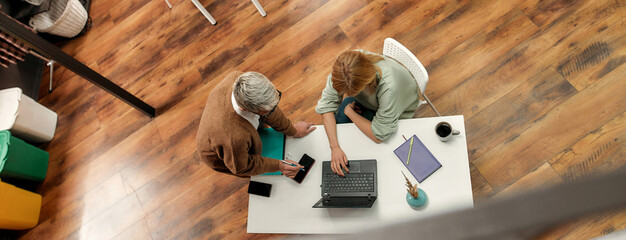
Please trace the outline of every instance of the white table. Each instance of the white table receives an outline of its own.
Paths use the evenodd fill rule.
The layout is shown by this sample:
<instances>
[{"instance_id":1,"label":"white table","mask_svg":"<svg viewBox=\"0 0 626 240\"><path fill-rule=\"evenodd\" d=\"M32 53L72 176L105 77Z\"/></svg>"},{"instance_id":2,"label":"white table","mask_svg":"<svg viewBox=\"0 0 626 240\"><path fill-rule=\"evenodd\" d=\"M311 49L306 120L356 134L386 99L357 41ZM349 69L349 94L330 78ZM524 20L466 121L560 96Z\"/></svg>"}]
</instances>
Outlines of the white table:
<instances>
[{"instance_id":1,"label":"white table","mask_svg":"<svg viewBox=\"0 0 626 240\"><path fill-rule=\"evenodd\" d=\"M304 138L288 138L286 142L286 158L298 161L305 152L317 161L301 185L283 176L253 176L251 180L273 184L270 198L253 195L249 197L248 223L247 228L249 233L281 233L326 234L350 233L363 228L429 216L459 209L473 207L473 200L463 115L453 116L400 120L398 131L384 143L376 144L369 139L353 124L337 124L338 140L349 160L368 159L376 159L378 170L378 197L372 208L352 209L321 209L312 207L321 197L321 161L330 161L330 151L328 141L323 126L317 126L317 129ZM402 135L409 137L416 134L443 166L417 186L428 194L429 201L425 207L419 210L412 210L405 201L406 192L405 181L401 173L401 169L413 183L418 183L392 151L404 142ZM447 142L440 142L434 131L435 125L445 120L462 133L458 136L454 136Z\"/></svg>"}]
</instances>

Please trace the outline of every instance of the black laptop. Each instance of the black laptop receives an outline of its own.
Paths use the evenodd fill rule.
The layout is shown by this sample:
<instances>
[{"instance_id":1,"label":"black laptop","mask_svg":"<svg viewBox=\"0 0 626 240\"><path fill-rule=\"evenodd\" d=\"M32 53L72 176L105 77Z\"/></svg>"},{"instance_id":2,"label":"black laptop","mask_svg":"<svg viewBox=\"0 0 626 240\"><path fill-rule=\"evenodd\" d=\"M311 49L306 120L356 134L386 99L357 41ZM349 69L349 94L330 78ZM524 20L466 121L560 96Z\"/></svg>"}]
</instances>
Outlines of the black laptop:
<instances>
[{"instance_id":1,"label":"black laptop","mask_svg":"<svg viewBox=\"0 0 626 240\"><path fill-rule=\"evenodd\" d=\"M330 165L331 161L326 161L322 163L322 182L321 187L322 191L321 195L322 197L312 208L371 208L377 197L377 169L376 160L351 160L349 163L349 173L346 173L344 178L333 172Z\"/></svg>"}]
</instances>

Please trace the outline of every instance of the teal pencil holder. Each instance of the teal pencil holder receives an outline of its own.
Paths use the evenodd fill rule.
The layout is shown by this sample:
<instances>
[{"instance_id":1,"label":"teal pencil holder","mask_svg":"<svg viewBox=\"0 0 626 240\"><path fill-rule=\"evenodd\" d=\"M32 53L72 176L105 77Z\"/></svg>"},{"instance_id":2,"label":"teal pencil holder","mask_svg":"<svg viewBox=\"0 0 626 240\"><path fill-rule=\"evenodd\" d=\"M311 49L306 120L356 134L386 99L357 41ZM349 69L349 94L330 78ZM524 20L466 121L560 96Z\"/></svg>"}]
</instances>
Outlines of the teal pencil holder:
<instances>
[{"instance_id":1,"label":"teal pencil holder","mask_svg":"<svg viewBox=\"0 0 626 240\"><path fill-rule=\"evenodd\" d=\"M428 198L426 194L422 189L418 188L418 197L416 198L414 198L411 194L407 192L406 196L406 200L410 207L414 209L419 209L423 208L426 204L428 200Z\"/></svg>"}]
</instances>

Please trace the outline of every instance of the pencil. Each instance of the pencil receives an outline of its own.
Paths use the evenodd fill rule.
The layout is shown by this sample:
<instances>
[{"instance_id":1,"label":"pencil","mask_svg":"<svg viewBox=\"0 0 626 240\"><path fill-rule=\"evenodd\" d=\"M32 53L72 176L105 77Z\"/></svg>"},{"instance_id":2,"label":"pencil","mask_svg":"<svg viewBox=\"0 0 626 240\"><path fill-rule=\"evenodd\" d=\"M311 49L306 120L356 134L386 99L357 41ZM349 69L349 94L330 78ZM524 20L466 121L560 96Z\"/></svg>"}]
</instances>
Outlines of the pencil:
<instances>
[{"instance_id":1,"label":"pencil","mask_svg":"<svg viewBox=\"0 0 626 240\"><path fill-rule=\"evenodd\" d=\"M411 137L410 146L409 152L408 155L406 164L408 165L409 164L411 155L412 149L414 138L415 137Z\"/></svg>"},{"instance_id":2,"label":"pencil","mask_svg":"<svg viewBox=\"0 0 626 240\"><path fill-rule=\"evenodd\" d=\"M295 167L298 166L294 164L286 161L284 160L280 160L280 159L278 160L286 164L291 166ZM305 169L303 168L301 168L300 171L305 171Z\"/></svg>"}]
</instances>

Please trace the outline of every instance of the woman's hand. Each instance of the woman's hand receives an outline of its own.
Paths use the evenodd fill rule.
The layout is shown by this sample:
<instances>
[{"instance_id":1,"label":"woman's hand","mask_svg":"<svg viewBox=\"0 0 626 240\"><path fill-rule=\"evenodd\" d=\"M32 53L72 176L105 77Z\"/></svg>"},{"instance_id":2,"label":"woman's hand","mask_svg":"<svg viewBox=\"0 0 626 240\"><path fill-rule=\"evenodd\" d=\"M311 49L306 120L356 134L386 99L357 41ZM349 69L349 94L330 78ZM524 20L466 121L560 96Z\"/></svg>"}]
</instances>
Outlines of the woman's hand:
<instances>
[{"instance_id":1,"label":"woman's hand","mask_svg":"<svg viewBox=\"0 0 626 240\"><path fill-rule=\"evenodd\" d=\"M345 175L342 170L343 169L348 173L349 171L347 165L348 165L348 161L346 156L342 149L339 147L334 147L336 148L331 148L331 168L333 172L343 177L345 177Z\"/></svg>"},{"instance_id":2,"label":"woman's hand","mask_svg":"<svg viewBox=\"0 0 626 240\"><path fill-rule=\"evenodd\" d=\"M356 105L354 104L357 102L352 102L345 107L344 112L348 117L354 116L351 114L361 114L362 110Z\"/></svg>"}]
</instances>

